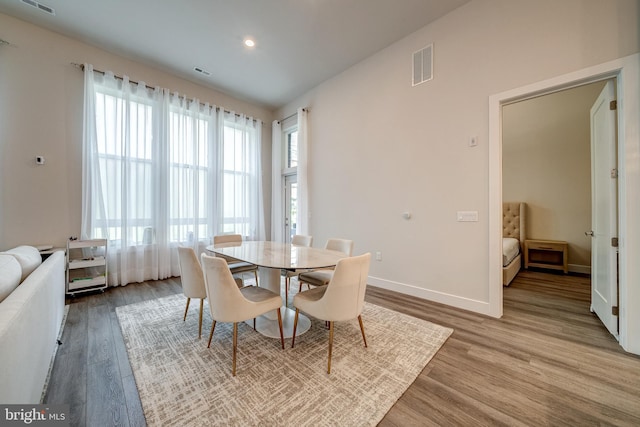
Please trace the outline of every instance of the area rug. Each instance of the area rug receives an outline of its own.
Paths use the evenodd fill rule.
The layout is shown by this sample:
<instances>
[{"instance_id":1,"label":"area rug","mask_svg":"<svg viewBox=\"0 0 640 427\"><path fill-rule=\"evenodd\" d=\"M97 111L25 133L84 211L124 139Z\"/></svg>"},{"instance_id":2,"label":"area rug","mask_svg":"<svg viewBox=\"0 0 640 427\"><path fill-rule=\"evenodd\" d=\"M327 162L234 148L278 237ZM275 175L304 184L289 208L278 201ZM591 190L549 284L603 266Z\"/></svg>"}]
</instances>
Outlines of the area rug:
<instances>
[{"instance_id":1,"label":"area rug","mask_svg":"<svg viewBox=\"0 0 640 427\"><path fill-rule=\"evenodd\" d=\"M326 374L328 343L328 331L322 322L313 319L311 329L296 338L296 348L290 349L291 339L285 340L285 350L281 349L279 340L265 337L243 323L238 326L237 377L232 377L232 324L217 324L211 348L206 347L211 321L206 302L202 338L197 340L198 326L197 308L191 308L185 323L183 317L186 299L182 294L116 308L146 420L148 425L213 426L372 426L377 424L411 384L451 334L452 330L366 302L362 315L369 348L364 348L357 320L335 324L331 375Z\"/></svg>"}]
</instances>

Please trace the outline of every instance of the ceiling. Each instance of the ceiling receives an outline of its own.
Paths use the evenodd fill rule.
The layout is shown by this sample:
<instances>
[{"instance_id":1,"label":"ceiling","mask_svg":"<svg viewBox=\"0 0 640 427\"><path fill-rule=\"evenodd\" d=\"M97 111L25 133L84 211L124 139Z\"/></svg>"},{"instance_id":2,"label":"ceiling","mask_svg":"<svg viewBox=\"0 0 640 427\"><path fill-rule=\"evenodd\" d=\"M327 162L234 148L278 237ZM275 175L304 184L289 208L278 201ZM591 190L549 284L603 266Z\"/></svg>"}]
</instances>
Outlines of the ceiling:
<instances>
[{"instance_id":1,"label":"ceiling","mask_svg":"<svg viewBox=\"0 0 640 427\"><path fill-rule=\"evenodd\" d=\"M247 101L271 108L280 107L328 79L462 5L470 0L178 0L30 0L55 10L54 16L20 0L0 0L0 12L71 37ZM252 48L243 47L243 39L251 36L257 44ZM211 73L208 77L198 73L193 68L198 67Z\"/></svg>"}]
</instances>

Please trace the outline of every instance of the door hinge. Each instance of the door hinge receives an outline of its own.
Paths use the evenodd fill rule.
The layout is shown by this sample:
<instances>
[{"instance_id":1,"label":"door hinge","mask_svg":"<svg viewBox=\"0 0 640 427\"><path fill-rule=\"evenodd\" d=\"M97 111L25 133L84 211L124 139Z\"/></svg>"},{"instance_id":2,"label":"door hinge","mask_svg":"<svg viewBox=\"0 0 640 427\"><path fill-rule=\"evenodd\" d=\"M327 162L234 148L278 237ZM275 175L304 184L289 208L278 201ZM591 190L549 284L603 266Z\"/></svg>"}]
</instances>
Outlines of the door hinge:
<instances>
[{"instance_id":1,"label":"door hinge","mask_svg":"<svg viewBox=\"0 0 640 427\"><path fill-rule=\"evenodd\" d=\"M616 110L617 108L617 100L614 100L610 101L610 110Z\"/></svg>"},{"instance_id":2,"label":"door hinge","mask_svg":"<svg viewBox=\"0 0 640 427\"><path fill-rule=\"evenodd\" d=\"M618 247L619 245L619 241L617 237L612 237L611 240L611 246L614 247Z\"/></svg>"},{"instance_id":3,"label":"door hinge","mask_svg":"<svg viewBox=\"0 0 640 427\"><path fill-rule=\"evenodd\" d=\"M610 174L611 176L611 178L616 179L618 178L618 170L619 169L615 168L613 169L612 169Z\"/></svg>"},{"instance_id":4,"label":"door hinge","mask_svg":"<svg viewBox=\"0 0 640 427\"><path fill-rule=\"evenodd\" d=\"M617 316L618 316L619 311L617 306L612 306L612 315Z\"/></svg>"}]
</instances>

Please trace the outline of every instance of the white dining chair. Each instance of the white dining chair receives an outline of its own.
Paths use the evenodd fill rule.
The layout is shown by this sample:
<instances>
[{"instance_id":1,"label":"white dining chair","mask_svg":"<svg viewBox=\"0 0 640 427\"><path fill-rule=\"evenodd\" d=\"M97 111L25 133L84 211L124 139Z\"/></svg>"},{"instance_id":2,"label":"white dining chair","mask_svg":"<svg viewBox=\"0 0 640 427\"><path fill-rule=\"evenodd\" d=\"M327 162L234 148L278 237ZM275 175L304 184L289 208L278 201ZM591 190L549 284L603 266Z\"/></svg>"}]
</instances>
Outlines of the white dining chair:
<instances>
[{"instance_id":1,"label":"white dining chair","mask_svg":"<svg viewBox=\"0 0 640 427\"><path fill-rule=\"evenodd\" d=\"M308 289L311 285L315 287L322 286L326 286L329 282L333 273L333 268L329 269L323 269L300 273L298 277L299 285L298 291L301 292L303 284L307 284ZM352 240L333 238L329 238L325 246L325 249L341 252L348 256L352 255L354 243Z\"/></svg>"},{"instance_id":2,"label":"white dining chair","mask_svg":"<svg viewBox=\"0 0 640 427\"><path fill-rule=\"evenodd\" d=\"M331 363L334 327L334 321L345 321L357 318L365 347L367 347L365 332L361 314L364 306L364 300L371 255L368 253L363 255L339 260L330 281L327 286L318 287L296 294L293 300L295 312L291 347L294 347L297 324L300 311L315 318L329 322L329 343L327 373L331 373Z\"/></svg>"},{"instance_id":3,"label":"white dining chair","mask_svg":"<svg viewBox=\"0 0 640 427\"><path fill-rule=\"evenodd\" d=\"M296 277L303 272L309 271L307 270L285 270L285 304L288 304L288 293L290 285L290 281L292 277ZM294 235L292 239L292 245L308 247L312 247L313 238L312 236L302 235Z\"/></svg>"},{"instance_id":4,"label":"white dining chair","mask_svg":"<svg viewBox=\"0 0 640 427\"><path fill-rule=\"evenodd\" d=\"M246 273L247 272L253 272L254 274L256 286L258 286L258 274L257 272L258 268L256 265L238 260L233 258L218 254L216 256L226 260L233 275ZM224 244L235 243L239 245L241 244L243 240L241 234L225 234L221 235L217 235L213 237L213 241L214 245L219 244Z\"/></svg>"},{"instance_id":5,"label":"white dining chair","mask_svg":"<svg viewBox=\"0 0 640 427\"><path fill-rule=\"evenodd\" d=\"M199 328L198 339L201 339L202 326L203 304L206 297L206 292L204 278L202 269L195 252L191 247L178 247L179 264L181 275L181 281L184 294L187 298L183 321L186 321L188 311L191 298L200 298L199 321Z\"/></svg>"},{"instance_id":6,"label":"white dining chair","mask_svg":"<svg viewBox=\"0 0 640 427\"><path fill-rule=\"evenodd\" d=\"M238 288L226 261L221 258L202 254L201 258L206 286L205 287L208 299L212 319L213 319L207 347L210 348L215 328L217 322L224 322L233 323L233 351L232 376L236 375L237 336L238 330L238 322L243 322L273 310L277 311L282 350L284 347L284 341L280 308L283 302L280 295L267 289L254 286Z\"/></svg>"}]
</instances>

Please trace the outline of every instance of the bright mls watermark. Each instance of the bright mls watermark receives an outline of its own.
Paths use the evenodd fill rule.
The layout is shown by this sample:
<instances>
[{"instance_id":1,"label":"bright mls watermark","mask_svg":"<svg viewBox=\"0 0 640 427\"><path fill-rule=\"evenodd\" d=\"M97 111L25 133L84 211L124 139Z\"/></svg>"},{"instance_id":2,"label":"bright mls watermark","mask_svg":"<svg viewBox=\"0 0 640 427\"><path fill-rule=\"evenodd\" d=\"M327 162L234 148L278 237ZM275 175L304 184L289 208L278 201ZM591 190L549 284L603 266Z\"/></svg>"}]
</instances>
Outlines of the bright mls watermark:
<instances>
[{"instance_id":1,"label":"bright mls watermark","mask_svg":"<svg viewBox=\"0 0 640 427\"><path fill-rule=\"evenodd\" d=\"M25 425L43 427L55 427L70 426L69 413L69 405L22 405L18 404L6 405L0 404L0 427L11 426L23 426Z\"/></svg>"}]
</instances>

